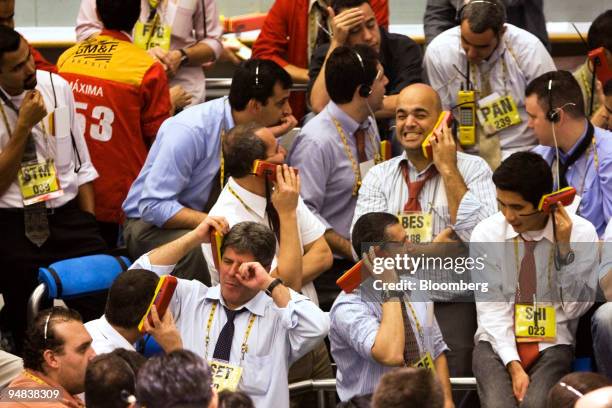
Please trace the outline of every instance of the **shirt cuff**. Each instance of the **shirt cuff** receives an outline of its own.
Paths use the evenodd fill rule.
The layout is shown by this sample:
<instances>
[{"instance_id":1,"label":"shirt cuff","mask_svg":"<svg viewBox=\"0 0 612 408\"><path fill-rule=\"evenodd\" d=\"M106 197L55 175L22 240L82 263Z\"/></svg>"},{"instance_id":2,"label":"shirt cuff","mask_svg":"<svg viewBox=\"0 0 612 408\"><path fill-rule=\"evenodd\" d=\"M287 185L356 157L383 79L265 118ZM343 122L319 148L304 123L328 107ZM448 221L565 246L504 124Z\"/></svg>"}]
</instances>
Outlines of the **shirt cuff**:
<instances>
[{"instance_id":1,"label":"shirt cuff","mask_svg":"<svg viewBox=\"0 0 612 408\"><path fill-rule=\"evenodd\" d=\"M520 361L520 359L516 346L505 346L499 349L498 348L497 353L505 366L512 361Z\"/></svg>"},{"instance_id":2,"label":"shirt cuff","mask_svg":"<svg viewBox=\"0 0 612 408\"><path fill-rule=\"evenodd\" d=\"M151 205L145 205L139 204L139 210L142 220L148 223L155 225L160 228L171 218L185 207L176 201L159 201Z\"/></svg>"},{"instance_id":3,"label":"shirt cuff","mask_svg":"<svg viewBox=\"0 0 612 408\"><path fill-rule=\"evenodd\" d=\"M98 173L94 167L91 162L86 162L81 164L81 168L79 170L77 174L77 180L78 186L91 182L99 177Z\"/></svg>"},{"instance_id":4,"label":"shirt cuff","mask_svg":"<svg viewBox=\"0 0 612 408\"><path fill-rule=\"evenodd\" d=\"M457 210L456 222L452 227L463 242L469 242L471 234L474 228L480 220L477 216L481 206L481 204L475 196L469 189L464 195Z\"/></svg>"},{"instance_id":5,"label":"shirt cuff","mask_svg":"<svg viewBox=\"0 0 612 408\"><path fill-rule=\"evenodd\" d=\"M293 329L298 326L299 321L299 317L296 308L297 303L301 301L310 301L306 297L300 294L289 288L288 288L290 295L290 300L285 308L278 308L283 311L282 316L282 321L284 326L288 329Z\"/></svg>"}]
</instances>

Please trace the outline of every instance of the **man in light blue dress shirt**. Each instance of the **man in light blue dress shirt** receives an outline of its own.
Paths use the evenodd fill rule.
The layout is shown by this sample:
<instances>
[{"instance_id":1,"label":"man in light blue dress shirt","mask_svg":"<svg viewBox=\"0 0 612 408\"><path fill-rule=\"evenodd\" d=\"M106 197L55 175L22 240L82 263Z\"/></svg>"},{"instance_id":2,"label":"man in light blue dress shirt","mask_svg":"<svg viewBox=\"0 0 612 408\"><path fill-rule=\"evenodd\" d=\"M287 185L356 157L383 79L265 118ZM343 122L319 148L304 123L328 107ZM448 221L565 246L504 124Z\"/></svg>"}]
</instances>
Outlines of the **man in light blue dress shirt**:
<instances>
[{"instance_id":1,"label":"man in light blue dress shirt","mask_svg":"<svg viewBox=\"0 0 612 408\"><path fill-rule=\"evenodd\" d=\"M413 366L418 359L428 354L432 359L436 374L444 390L445 407L453 407L448 367L445 353L448 349L433 312L433 304L403 291L381 289L381 283L374 283L374 279L386 283L399 282L396 271L385 269L380 275L373 274L371 278L363 282L360 288L350 293L341 292L334 303L330 312L331 326L329 335L332 355L337 365L337 392L343 402L355 396L373 393L381 377L395 367L406 365ZM395 216L388 213L377 212L363 215L357 222L353 231L352 243L356 253L367 252L372 242L405 242L406 233ZM416 340L418 351L415 359L411 359L408 343L410 331L405 328L407 323L411 326L412 337Z\"/></svg>"},{"instance_id":2,"label":"man in light blue dress shirt","mask_svg":"<svg viewBox=\"0 0 612 408\"><path fill-rule=\"evenodd\" d=\"M160 275L171 273L176 263L185 253L209 241L211 229L224 233L219 271L220 283L211 288L195 280L179 279L170 306L185 349L191 350L211 363L221 359L233 367L232 372L238 372L237 367L241 367L237 389L246 393L252 398L257 408L277 407L289 408L288 370L290 365L320 343L329 331L329 317L306 297L286 287L275 275L269 273L276 249L275 235L268 227L256 222L242 222L234 225L228 232L228 223L224 218L211 216L206 218L198 227L177 239L140 257L131 267L150 270ZM233 316L233 334L222 342L229 316ZM217 352L224 350L226 358L221 358Z\"/></svg>"},{"instance_id":3,"label":"man in light blue dress shirt","mask_svg":"<svg viewBox=\"0 0 612 408\"><path fill-rule=\"evenodd\" d=\"M340 273L350 266L353 260L350 243L349 230L360 184L368 169L380 159L380 138L371 112L380 109L388 80L374 51L365 45L358 45L353 48L342 46L333 51L326 64L326 87L331 100L325 108L302 128L288 156L288 163L299 170L301 179L301 194L306 204L326 227L325 237L335 256L334 267L315 281L321 307L327 311L338 292L335 282Z\"/></svg>"},{"instance_id":4,"label":"man in light blue dress shirt","mask_svg":"<svg viewBox=\"0 0 612 408\"><path fill-rule=\"evenodd\" d=\"M236 125L256 121L265 126L270 126L275 136L280 136L295 126L297 122L291 114L288 98L292 81L288 74L274 62L262 60L250 60L237 69L232 80L229 97L210 101L190 108L163 123L151 148L143 168L131 188L123 205L127 220L124 225L124 236L130 255L134 259L153 248L177 238L194 228L204 219L219 193L222 174L220 170L221 156L221 135ZM176 271L177 277L196 278L206 283L211 282L201 250L196 249L178 264Z\"/></svg>"},{"instance_id":5,"label":"man in light blue dress shirt","mask_svg":"<svg viewBox=\"0 0 612 408\"><path fill-rule=\"evenodd\" d=\"M575 187L577 195L573 205L578 204L576 213L590 221L595 227L599 236L602 237L612 213L612 183L610 179L612 175L612 132L593 126L585 115L584 103L579 85L572 75L566 71L551 71L533 80L526 89L526 107L529 118L528 126L533 129L540 145L534 148L534 152L540 154L552 168L556 189L568 186ZM559 163L558 163L555 146L558 146ZM561 185L557 185L557 177Z\"/></svg>"}]
</instances>

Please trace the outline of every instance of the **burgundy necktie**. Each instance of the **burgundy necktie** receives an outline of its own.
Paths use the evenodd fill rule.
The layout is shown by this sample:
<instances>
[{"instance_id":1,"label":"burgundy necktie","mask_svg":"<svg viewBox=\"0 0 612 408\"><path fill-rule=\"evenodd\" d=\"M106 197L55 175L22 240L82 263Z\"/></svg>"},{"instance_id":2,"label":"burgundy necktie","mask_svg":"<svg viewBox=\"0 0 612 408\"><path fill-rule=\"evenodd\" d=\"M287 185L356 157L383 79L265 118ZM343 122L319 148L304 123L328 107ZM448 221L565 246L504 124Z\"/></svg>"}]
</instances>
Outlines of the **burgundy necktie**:
<instances>
[{"instance_id":1,"label":"burgundy necktie","mask_svg":"<svg viewBox=\"0 0 612 408\"><path fill-rule=\"evenodd\" d=\"M426 182L438 173L436 168L433 164L419 181L410 182L408 165L407 160L402 160L400 164L403 176L409 191L408 199L404 206L404 212L422 211L418 198L420 193Z\"/></svg>"},{"instance_id":2,"label":"burgundy necktie","mask_svg":"<svg viewBox=\"0 0 612 408\"><path fill-rule=\"evenodd\" d=\"M360 163L367 161L366 151L365 144L365 130L366 129L360 128L355 131L354 136L356 140L356 144L358 153L359 164Z\"/></svg>"},{"instance_id":3,"label":"burgundy necktie","mask_svg":"<svg viewBox=\"0 0 612 408\"><path fill-rule=\"evenodd\" d=\"M519 275L519 289L515 296L515 302L518 304L532 303L537 289L537 285L536 268L534 252L537 241L524 241L524 255L521 263ZM517 350L523 367L526 371L536 361L539 355L539 342L517 342Z\"/></svg>"}]
</instances>

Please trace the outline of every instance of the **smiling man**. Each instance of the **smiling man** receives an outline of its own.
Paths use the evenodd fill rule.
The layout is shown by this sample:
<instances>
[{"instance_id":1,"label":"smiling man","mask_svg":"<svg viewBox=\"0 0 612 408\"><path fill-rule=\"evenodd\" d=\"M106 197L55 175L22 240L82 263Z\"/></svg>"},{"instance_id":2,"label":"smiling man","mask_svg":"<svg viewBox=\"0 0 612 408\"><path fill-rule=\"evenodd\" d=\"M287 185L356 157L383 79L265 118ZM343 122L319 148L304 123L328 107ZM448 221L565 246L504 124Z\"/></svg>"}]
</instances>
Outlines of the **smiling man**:
<instances>
[{"instance_id":1,"label":"smiling man","mask_svg":"<svg viewBox=\"0 0 612 408\"><path fill-rule=\"evenodd\" d=\"M213 369L228 375L227 385L247 393L258 408L275 406L289 407L288 374L289 366L320 343L329 331L329 318L309 299L286 287L276 274L269 273L276 250L275 234L267 227L255 222L240 222L228 230L227 220L208 216L197 228L181 237L139 258L132 267L151 270L160 275L172 272L175 264L187 252L209 242L211 228L224 233L219 270L219 285L209 287L199 282L180 279L170 306L185 347L206 359ZM221 375L213 376L217 385Z\"/></svg>"},{"instance_id":2,"label":"smiling man","mask_svg":"<svg viewBox=\"0 0 612 408\"><path fill-rule=\"evenodd\" d=\"M234 74L228 98L219 98L192 107L165 121L160 128L142 169L132 186L122 206L127 219L124 225L124 235L130 256L134 259L156 247L173 240L199 225L215 201L224 183L223 177L221 146L222 135L235 126L255 121L264 126L268 126L277 138L297 125L288 101L292 81L288 73L272 61L255 59L245 62ZM176 270L177 276L198 279L206 283L210 282L202 252L196 249L178 264Z\"/></svg>"},{"instance_id":3,"label":"smiling man","mask_svg":"<svg viewBox=\"0 0 612 408\"><path fill-rule=\"evenodd\" d=\"M491 181L491 171L483 159L457 151L454 137L449 128L437 133L437 139L432 145L433 157L424 157L422 144L426 136L432 131L442 110L439 96L429 85L414 83L400 92L396 116L396 136L404 150L402 155L373 167L366 176L360 189L352 225L365 214L380 211L400 216L407 227L411 219L429 220L426 224L430 226L426 231L406 228L409 236L414 237L418 235L418 242L447 242L455 235L467 243L475 224L496 212L494 185ZM436 303L435 310L444 338L450 349L447 353L451 376L471 376L471 350L473 346L473 335L476 329L474 304L451 302L466 295L463 293L445 293L435 292L430 295ZM436 271L436 275L428 277L439 281L446 281L458 275ZM463 318L457 319L458 313Z\"/></svg>"},{"instance_id":4,"label":"smiling man","mask_svg":"<svg viewBox=\"0 0 612 408\"><path fill-rule=\"evenodd\" d=\"M476 142L465 143L464 148L468 153L479 153L494 170L504 158L517 151L527 150L536 144L532 130L527 127L527 117L524 105L524 91L527 84L536 77L555 68L552 58L537 37L527 31L506 23L506 12L502 0L472 0L459 9L461 24L446 31L436 37L427 48L424 59L424 65L429 82L440 94L444 109L455 107L464 100L459 101L459 92L468 89L475 90L476 109L481 108L482 120L475 116L473 121L477 121Z\"/></svg>"},{"instance_id":5,"label":"smiling man","mask_svg":"<svg viewBox=\"0 0 612 408\"><path fill-rule=\"evenodd\" d=\"M592 223L567 211L560 204L551 214L538 210L538 204L542 196L553 190L553 177L548 165L537 153L517 152L506 159L494 173L493 180L497 189L497 198L501 211L479 223L473 231L470 245L471 257L483 259L485 267L479 271L475 269L471 274L475 279L489 283L490 292L476 294L478 321L473 361L473 370L478 383L478 391L482 407L519 407L532 408L545 406L548 390L564 375L570 372L578 320L592 305L597 283L597 235Z\"/></svg>"}]
</instances>

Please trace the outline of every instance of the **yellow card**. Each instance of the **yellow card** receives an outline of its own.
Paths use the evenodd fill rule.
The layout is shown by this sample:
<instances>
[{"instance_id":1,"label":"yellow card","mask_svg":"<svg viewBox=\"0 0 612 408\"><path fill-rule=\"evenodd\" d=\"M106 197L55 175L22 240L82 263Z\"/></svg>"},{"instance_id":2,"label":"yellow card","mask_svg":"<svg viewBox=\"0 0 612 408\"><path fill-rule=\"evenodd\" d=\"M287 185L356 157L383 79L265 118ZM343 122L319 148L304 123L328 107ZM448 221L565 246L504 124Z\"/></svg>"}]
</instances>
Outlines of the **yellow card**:
<instances>
[{"instance_id":1,"label":"yellow card","mask_svg":"<svg viewBox=\"0 0 612 408\"><path fill-rule=\"evenodd\" d=\"M49 160L32 162L22 165L18 174L18 181L25 206L35 203L49 200L60 196L64 193L60 188L54 163L52 159Z\"/></svg>"},{"instance_id":2,"label":"yellow card","mask_svg":"<svg viewBox=\"0 0 612 408\"><path fill-rule=\"evenodd\" d=\"M516 104L511 95L505 95L481 106L477 114L482 126L487 134L493 134L515 125L521 123L521 119Z\"/></svg>"},{"instance_id":3,"label":"yellow card","mask_svg":"<svg viewBox=\"0 0 612 408\"><path fill-rule=\"evenodd\" d=\"M556 314L554 306L549 305L517 304L515 306L515 334L517 342L554 341L556 338Z\"/></svg>"},{"instance_id":4,"label":"yellow card","mask_svg":"<svg viewBox=\"0 0 612 408\"><path fill-rule=\"evenodd\" d=\"M219 392L226 389L232 391L236 391L241 378L243 367L231 365L214 359L210 364L213 386Z\"/></svg>"},{"instance_id":5,"label":"yellow card","mask_svg":"<svg viewBox=\"0 0 612 408\"><path fill-rule=\"evenodd\" d=\"M412 243L427 243L432 241L432 232L433 218L431 213L419 212L403 212L398 215L399 221L405 230L407 235L408 240Z\"/></svg>"}]
</instances>

